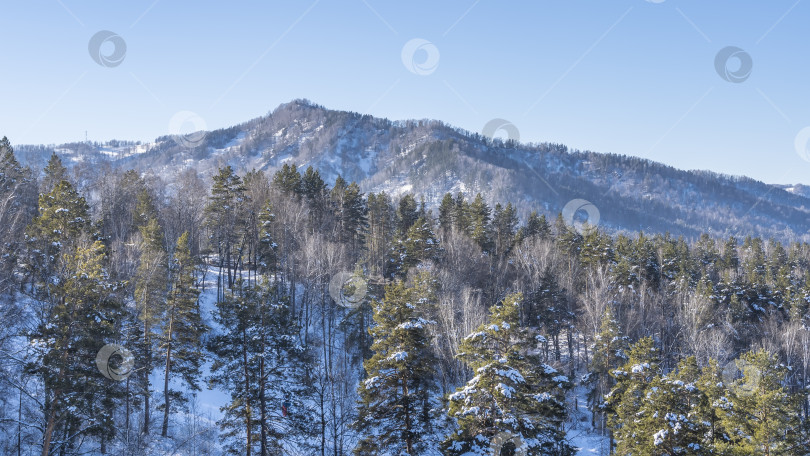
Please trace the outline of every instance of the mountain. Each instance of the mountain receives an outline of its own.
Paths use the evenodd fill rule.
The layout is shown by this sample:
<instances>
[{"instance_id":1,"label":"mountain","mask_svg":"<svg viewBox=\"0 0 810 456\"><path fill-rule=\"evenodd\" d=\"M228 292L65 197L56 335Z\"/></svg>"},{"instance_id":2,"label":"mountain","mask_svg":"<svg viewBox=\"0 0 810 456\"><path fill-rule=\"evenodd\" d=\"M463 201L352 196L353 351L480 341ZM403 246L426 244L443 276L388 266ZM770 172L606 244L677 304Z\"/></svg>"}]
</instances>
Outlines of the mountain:
<instances>
[{"instance_id":1,"label":"mountain","mask_svg":"<svg viewBox=\"0 0 810 456\"><path fill-rule=\"evenodd\" d=\"M150 143L111 141L107 143L74 143L57 146L15 146L22 161L39 168L54 150L80 174L97 172L104 167L131 168L171 181L182 169L193 168L205 176L227 164L242 172L255 168L272 172L285 163L316 167L330 184L338 175L358 183L365 192L386 192L395 196L410 192L423 197L429 206L435 207L446 192L461 192L471 197L480 192L490 204L512 202L524 217L531 209L555 218L571 200L586 200L598 209L598 225L614 232L641 230L694 238L705 232L717 237L756 235L784 240L810 241L810 188L800 185L770 185L745 177L730 176L707 171L685 171L641 158L568 149L565 145L548 143L528 144L493 139L432 120L393 121L352 112L330 110L302 99L281 105L269 114L229 128L180 136L163 136ZM578 220L586 211L577 211Z\"/></svg>"}]
</instances>

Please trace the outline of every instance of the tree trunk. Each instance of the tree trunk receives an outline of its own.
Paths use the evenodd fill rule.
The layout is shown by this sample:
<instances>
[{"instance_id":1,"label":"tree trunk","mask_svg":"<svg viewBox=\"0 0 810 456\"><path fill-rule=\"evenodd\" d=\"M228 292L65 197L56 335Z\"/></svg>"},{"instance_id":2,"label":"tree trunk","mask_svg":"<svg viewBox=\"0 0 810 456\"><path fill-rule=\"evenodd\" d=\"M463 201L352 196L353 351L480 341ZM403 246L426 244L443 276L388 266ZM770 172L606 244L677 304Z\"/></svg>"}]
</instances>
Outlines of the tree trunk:
<instances>
[{"instance_id":1,"label":"tree trunk","mask_svg":"<svg viewBox=\"0 0 810 456\"><path fill-rule=\"evenodd\" d=\"M126 390L125 409L125 415L126 413L125 422L125 430L126 428L125 442L129 445L130 425L130 379L131 378L127 377L126 381L126 385L125 392Z\"/></svg>"},{"instance_id":2,"label":"tree trunk","mask_svg":"<svg viewBox=\"0 0 810 456\"><path fill-rule=\"evenodd\" d=\"M161 436L167 437L170 409L169 381L171 365L171 350L173 327L174 314L172 312L169 323L167 348L166 353L165 371L164 378L164 405L165 405Z\"/></svg>"},{"instance_id":3,"label":"tree trunk","mask_svg":"<svg viewBox=\"0 0 810 456\"><path fill-rule=\"evenodd\" d=\"M61 398L61 390L57 388L54 392L53 401L51 401L51 405L48 416L46 428L43 438L43 447L42 456L49 456L51 444L53 438L53 434L56 424L56 415ZM60 367L59 378L60 382L64 381L64 367L67 363L68 352L65 350L62 354L62 367Z\"/></svg>"},{"instance_id":4,"label":"tree trunk","mask_svg":"<svg viewBox=\"0 0 810 456\"><path fill-rule=\"evenodd\" d=\"M49 412L48 417L47 423L45 431L43 438L43 445L42 456L49 456L52 437L56 422L56 413L55 409L58 404L58 392L54 392L54 401L51 402L51 408Z\"/></svg>"},{"instance_id":5,"label":"tree trunk","mask_svg":"<svg viewBox=\"0 0 810 456\"><path fill-rule=\"evenodd\" d=\"M17 444L17 455L20 456L22 455L21 451L22 451L21 443L22 423L22 412L23 390L22 386L19 391L18 414L18 421Z\"/></svg>"},{"instance_id":6,"label":"tree trunk","mask_svg":"<svg viewBox=\"0 0 810 456\"><path fill-rule=\"evenodd\" d=\"M144 322L144 341L147 352L146 364L147 368L144 373L144 405L143 434L149 434L150 423L151 419L150 412L150 401L151 397L150 388L150 378L149 380L150 369L152 365L152 353L148 335L150 330L148 322Z\"/></svg>"},{"instance_id":7,"label":"tree trunk","mask_svg":"<svg viewBox=\"0 0 810 456\"><path fill-rule=\"evenodd\" d=\"M413 439L411 434L411 430L412 426L410 414L409 391L407 383L407 378L402 378L403 396L403 400L406 401L405 412L405 436L406 450L409 455L414 455L413 446Z\"/></svg>"},{"instance_id":8,"label":"tree trunk","mask_svg":"<svg viewBox=\"0 0 810 456\"><path fill-rule=\"evenodd\" d=\"M266 382L264 357L265 347L264 333L265 329L264 324L264 308L260 307L261 316L260 320L261 324L262 340L262 355L259 359L260 365L259 379L260 405L260 413L261 421L260 425L261 431L261 437L260 448L261 456L267 456L267 434L266 430L267 424L267 416L266 412L267 406L266 402L265 389Z\"/></svg>"},{"instance_id":9,"label":"tree trunk","mask_svg":"<svg viewBox=\"0 0 810 456\"><path fill-rule=\"evenodd\" d=\"M246 429L246 456L250 456L252 451L252 428L251 409L249 404L250 392L249 371L247 349L248 351L248 342L246 332L247 331L243 330L243 360L244 366L243 370L245 389L245 407Z\"/></svg>"}]
</instances>

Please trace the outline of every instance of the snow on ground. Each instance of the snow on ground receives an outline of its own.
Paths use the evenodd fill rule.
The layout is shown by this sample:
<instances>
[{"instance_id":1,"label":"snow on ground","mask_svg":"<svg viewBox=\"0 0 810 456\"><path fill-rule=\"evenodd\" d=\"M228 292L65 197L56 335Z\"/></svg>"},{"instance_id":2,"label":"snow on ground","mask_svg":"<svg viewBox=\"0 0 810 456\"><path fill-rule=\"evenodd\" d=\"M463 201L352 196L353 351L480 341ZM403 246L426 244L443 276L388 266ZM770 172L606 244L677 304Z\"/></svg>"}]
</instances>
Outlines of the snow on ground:
<instances>
[{"instance_id":1,"label":"snow on ground","mask_svg":"<svg viewBox=\"0 0 810 456\"><path fill-rule=\"evenodd\" d=\"M210 327L213 333L218 333L223 330L218 324L214 322L214 316L216 312L218 268L209 265L205 278L205 288L204 292L200 294L199 301L200 306L204 323ZM197 392L197 399L202 410L206 413L211 413L212 417L216 420L220 419L222 415L219 408L226 405L229 399L229 393L218 389L210 389L205 385L201 385L201 391ZM208 378L212 372L210 370L213 359L208 359L202 367L203 378Z\"/></svg>"},{"instance_id":2,"label":"snow on ground","mask_svg":"<svg viewBox=\"0 0 810 456\"><path fill-rule=\"evenodd\" d=\"M577 384L569 398L569 419L565 424L566 434L570 443L579 449L577 454L583 456L609 456L609 442L607 437L602 436L591 426L592 414L587 407L587 387ZM205 277L205 290L200 296L200 304L205 322L216 333L223 329L212 320L216 311L218 267L209 267ZM220 408L228 402L229 396L227 392L217 389L208 389L207 385L202 385L201 391L197 392L197 400L201 412L215 421L221 418ZM208 360L203 367L203 378L210 376L210 368L212 360ZM298 296L303 295L303 290L299 290Z\"/></svg>"},{"instance_id":3,"label":"snow on ground","mask_svg":"<svg viewBox=\"0 0 810 456\"><path fill-rule=\"evenodd\" d=\"M591 427L592 413L587 407L587 388L583 386L578 386L573 389L573 395L570 399L571 406L569 419L566 423L566 432L569 442L574 446L579 448L578 455L588 455L607 456L609 453L609 442L607 438L602 436Z\"/></svg>"}]
</instances>

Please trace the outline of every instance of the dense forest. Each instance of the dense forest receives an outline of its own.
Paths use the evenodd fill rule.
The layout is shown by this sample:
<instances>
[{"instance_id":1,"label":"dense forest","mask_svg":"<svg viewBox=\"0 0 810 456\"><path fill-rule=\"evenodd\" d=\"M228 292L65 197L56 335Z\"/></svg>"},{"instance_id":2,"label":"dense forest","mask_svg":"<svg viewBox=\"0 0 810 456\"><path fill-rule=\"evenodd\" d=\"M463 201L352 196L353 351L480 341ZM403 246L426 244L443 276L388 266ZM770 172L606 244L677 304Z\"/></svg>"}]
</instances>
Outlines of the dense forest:
<instances>
[{"instance_id":1,"label":"dense forest","mask_svg":"<svg viewBox=\"0 0 810 456\"><path fill-rule=\"evenodd\" d=\"M357 183L338 178L329 186L316 169L284 164L275 174L253 171L240 175L227 165L206 177L189 168L168 180L129 170L108 169L79 177L53 153L43 170L22 167L5 137L0 144L0 315L0 453L12 455L161 454L310 455L573 455L578 449L571 430L583 429L607 442L602 455L810 455L810 328L810 245L749 237L683 239L664 234L610 234L595 226L571 226L560 216L550 220L534 212L520 221L515 204L505 201L490 207L482 195L446 194L437 207L429 207L418 194L363 193ZM201 397L214 390L224 394L219 410L205 410Z\"/></svg>"}]
</instances>

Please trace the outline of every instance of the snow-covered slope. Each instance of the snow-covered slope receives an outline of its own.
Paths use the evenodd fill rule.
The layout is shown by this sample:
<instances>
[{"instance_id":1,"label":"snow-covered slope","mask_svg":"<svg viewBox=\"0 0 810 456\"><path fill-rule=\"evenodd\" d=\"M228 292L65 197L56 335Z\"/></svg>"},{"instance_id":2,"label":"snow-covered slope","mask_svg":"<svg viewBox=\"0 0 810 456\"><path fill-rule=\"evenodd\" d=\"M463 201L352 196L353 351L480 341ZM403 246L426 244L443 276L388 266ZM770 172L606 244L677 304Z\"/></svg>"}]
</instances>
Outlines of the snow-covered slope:
<instances>
[{"instance_id":1,"label":"snow-covered slope","mask_svg":"<svg viewBox=\"0 0 810 456\"><path fill-rule=\"evenodd\" d=\"M83 173L96 173L101 165L136 169L171 181L181 169L192 168L206 176L227 163L242 173L255 168L272 172L286 163L316 167L329 184L339 175L359 183L363 190L397 195L409 192L424 196L429 205L435 207L446 192L481 193L489 203L512 201L523 216L532 209L554 217L572 200L588 200L598 209L600 225L614 231L668 232L693 238L704 232L720 237L754 234L786 240L810 240L810 191L802 185L783 186L769 185L744 177L734 177L703 171L683 171L647 160L613 154L573 151L560 144L522 144L495 140L430 120L390 121L356 113L330 110L300 99L280 106L267 115L232 127L183 137L163 136L150 143L67 144L54 147L17 146L19 156L33 166L41 166L53 150Z\"/></svg>"}]
</instances>

